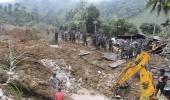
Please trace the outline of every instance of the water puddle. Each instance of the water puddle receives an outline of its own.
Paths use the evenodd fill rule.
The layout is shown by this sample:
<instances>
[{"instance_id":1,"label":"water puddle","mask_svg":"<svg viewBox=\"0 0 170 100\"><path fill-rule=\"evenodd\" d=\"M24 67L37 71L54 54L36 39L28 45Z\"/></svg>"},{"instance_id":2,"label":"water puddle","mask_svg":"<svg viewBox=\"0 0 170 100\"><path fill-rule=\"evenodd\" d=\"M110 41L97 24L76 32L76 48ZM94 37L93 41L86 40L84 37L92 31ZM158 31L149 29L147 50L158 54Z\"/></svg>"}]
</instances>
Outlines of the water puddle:
<instances>
[{"instance_id":1,"label":"water puddle","mask_svg":"<svg viewBox=\"0 0 170 100\"><path fill-rule=\"evenodd\" d=\"M78 93L79 94L73 94L72 97L74 100L110 100L108 98L103 95L98 94L94 94L97 92L93 91L91 91L83 88L79 90Z\"/></svg>"}]
</instances>

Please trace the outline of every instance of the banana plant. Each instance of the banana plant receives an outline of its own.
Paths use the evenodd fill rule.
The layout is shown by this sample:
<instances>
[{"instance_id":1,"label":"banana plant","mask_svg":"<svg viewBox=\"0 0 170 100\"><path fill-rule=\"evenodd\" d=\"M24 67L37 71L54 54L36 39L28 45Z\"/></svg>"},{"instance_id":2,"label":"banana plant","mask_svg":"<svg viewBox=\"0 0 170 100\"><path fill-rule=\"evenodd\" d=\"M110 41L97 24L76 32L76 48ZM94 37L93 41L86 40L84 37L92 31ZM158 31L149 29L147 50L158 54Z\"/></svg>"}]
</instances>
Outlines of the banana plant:
<instances>
[{"instance_id":1,"label":"banana plant","mask_svg":"<svg viewBox=\"0 0 170 100\"><path fill-rule=\"evenodd\" d=\"M8 85L7 86L11 93L15 98L15 100L22 100L22 97L21 92L16 85L12 83L8 83Z\"/></svg>"}]
</instances>

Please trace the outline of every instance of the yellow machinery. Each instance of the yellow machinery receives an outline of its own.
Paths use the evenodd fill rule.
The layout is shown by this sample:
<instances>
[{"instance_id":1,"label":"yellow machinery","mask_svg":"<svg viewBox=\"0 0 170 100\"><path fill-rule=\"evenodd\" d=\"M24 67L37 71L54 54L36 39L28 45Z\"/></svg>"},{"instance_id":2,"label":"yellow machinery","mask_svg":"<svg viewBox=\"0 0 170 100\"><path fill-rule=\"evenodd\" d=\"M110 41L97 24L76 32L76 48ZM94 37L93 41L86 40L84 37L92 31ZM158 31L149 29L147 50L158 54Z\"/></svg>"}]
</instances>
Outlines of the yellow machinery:
<instances>
[{"instance_id":1,"label":"yellow machinery","mask_svg":"<svg viewBox=\"0 0 170 100\"><path fill-rule=\"evenodd\" d=\"M140 87L141 91L140 100L156 100L158 99L154 96L156 89L155 91L154 83L152 75L152 73L148 71L146 67L150 58L149 54L146 52L144 51L135 59L136 60L128 64L128 67L125 68L118 77L118 79L117 79L115 84L113 84L112 88L113 90L117 88L118 87L122 86L124 83L138 72L140 73Z\"/></svg>"}]
</instances>

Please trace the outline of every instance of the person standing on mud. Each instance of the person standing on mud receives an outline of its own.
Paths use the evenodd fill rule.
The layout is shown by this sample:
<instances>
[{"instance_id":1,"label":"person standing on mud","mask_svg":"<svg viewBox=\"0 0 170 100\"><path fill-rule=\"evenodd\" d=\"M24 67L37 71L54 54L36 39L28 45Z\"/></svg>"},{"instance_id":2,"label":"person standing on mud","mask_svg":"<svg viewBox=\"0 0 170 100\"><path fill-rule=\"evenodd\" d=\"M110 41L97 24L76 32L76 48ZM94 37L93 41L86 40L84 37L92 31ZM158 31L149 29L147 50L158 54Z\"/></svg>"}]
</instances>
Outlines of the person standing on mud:
<instances>
[{"instance_id":1,"label":"person standing on mud","mask_svg":"<svg viewBox=\"0 0 170 100\"><path fill-rule=\"evenodd\" d=\"M163 91L164 88L168 79L168 76L165 76L165 71L166 70L162 69L160 70L160 74L158 78L158 82L156 86L156 91L155 95L157 96L157 95L160 89L160 95L162 95Z\"/></svg>"},{"instance_id":2,"label":"person standing on mud","mask_svg":"<svg viewBox=\"0 0 170 100\"><path fill-rule=\"evenodd\" d=\"M84 33L83 36L83 44L84 46L88 46L87 37L87 33Z\"/></svg>"},{"instance_id":3,"label":"person standing on mud","mask_svg":"<svg viewBox=\"0 0 170 100\"><path fill-rule=\"evenodd\" d=\"M113 43L112 39L109 39L109 52L113 52Z\"/></svg>"},{"instance_id":4,"label":"person standing on mud","mask_svg":"<svg viewBox=\"0 0 170 100\"><path fill-rule=\"evenodd\" d=\"M55 100L64 100L64 92L61 91L61 87L60 89L59 87L58 92L55 93Z\"/></svg>"},{"instance_id":5,"label":"person standing on mud","mask_svg":"<svg viewBox=\"0 0 170 100\"><path fill-rule=\"evenodd\" d=\"M56 74L53 74L50 78L49 83L50 81L50 85L56 92L58 90L60 81L56 76Z\"/></svg>"},{"instance_id":6,"label":"person standing on mud","mask_svg":"<svg viewBox=\"0 0 170 100\"><path fill-rule=\"evenodd\" d=\"M50 33L48 29L46 31L47 36L48 34L49 36L49 32Z\"/></svg>"},{"instance_id":7,"label":"person standing on mud","mask_svg":"<svg viewBox=\"0 0 170 100\"><path fill-rule=\"evenodd\" d=\"M68 32L64 32L64 39L67 43L68 39L67 40L68 37Z\"/></svg>"},{"instance_id":8,"label":"person standing on mud","mask_svg":"<svg viewBox=\"0 0 170 100\"><path fill-rule=\"evenodd\" d=\"M58 32L55 31L55 41L57 45L58 43Z\"/></svg>"},{"instance_id":9,"label":"person standing on mud","mask_svg":"<svg viewBox=\"0 0 170 100\"><path fill-rule=\"evenodd\" d=\"M61 32L62 40L63 42L64 40L64 32Z\"/></svg>"},{"instance_id":10,"label":"person standing on mud","mask_svg":"<svg viewBox=\"0 0 170 100\"><path fill-rule=\"evenodd\" d=\"M73 31L72 36L72 43L75 43L76 41L76 35L75 31Z\"/></svg>"}]
</instances>

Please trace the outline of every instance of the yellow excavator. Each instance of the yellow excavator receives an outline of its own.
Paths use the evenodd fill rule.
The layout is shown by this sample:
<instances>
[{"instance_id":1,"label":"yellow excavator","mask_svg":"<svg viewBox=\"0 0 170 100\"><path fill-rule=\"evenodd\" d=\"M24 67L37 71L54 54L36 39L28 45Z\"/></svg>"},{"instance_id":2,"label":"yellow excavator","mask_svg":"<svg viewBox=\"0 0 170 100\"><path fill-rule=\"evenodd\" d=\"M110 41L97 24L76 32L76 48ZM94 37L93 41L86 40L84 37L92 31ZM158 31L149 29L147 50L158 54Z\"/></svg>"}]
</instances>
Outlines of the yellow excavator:
<instances>
[{"instance_id":1,"label":"yellow excavator","mask_svg":"<svg viewBox=\"0 0 170 100\"><path fill-rule=\"evenodd\" d=\"M112 89L114 90L119 87L120 87L127 81L131 78L137 73L139 72L140 74L140 99L138 100L157 100L157 97L155 95L156 90L155 88L154 81L152 75L152 74L149 70L148 71L146 67L150 58L149 54L147 52L143 51L134 61L130 62L126 68L121 72L116 81L117 82L112 85Z\"/></svg>"}]
</instances>

